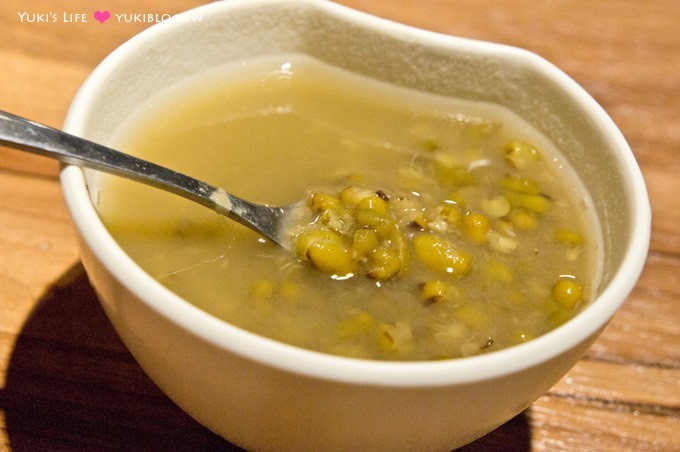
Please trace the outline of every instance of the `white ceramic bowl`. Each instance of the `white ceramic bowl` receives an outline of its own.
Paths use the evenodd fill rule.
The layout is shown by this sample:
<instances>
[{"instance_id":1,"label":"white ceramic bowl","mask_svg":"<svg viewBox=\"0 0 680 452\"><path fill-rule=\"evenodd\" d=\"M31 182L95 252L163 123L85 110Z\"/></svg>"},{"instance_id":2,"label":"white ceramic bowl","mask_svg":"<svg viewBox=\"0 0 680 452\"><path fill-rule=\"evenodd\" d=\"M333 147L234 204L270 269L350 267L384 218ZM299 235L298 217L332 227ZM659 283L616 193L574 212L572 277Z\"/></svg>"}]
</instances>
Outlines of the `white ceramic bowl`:
<instances>
[{"instance_id":1,"label":"white ceramic bowl","mask_svg":"<svg viewBox=\"0 0 680 452\"><path fill-rule=\"evenodd\" d=\"M82 86L70 109L65 128L70 132L105 144L120 121L153 93L194 73L232 61L265 54L300 53L382 80L443 95L496 102L510 107L558 144L591 193L603 229L605 261L602 284L593 303L575 318L546 335L522 345L481 356L441 362L390 363L348 359L308 351L268 340L213 318L162 287L125 254L104 227L92 202L98 190L96 173L66 166L61 176L67 202L81 237L82 261L113 325L143 369L169 397L198 421L241 447L260 450L446 450L470 442L520 413L564 375L599 334L633 288L645 261L650 233L650 210L643 178L629 148L618 129L596 102L569 77L536 55L514 48L436 34L385 21L324 1L232 0L208 4L142 32L107 57Z\"/></svg>"}]
</instances>

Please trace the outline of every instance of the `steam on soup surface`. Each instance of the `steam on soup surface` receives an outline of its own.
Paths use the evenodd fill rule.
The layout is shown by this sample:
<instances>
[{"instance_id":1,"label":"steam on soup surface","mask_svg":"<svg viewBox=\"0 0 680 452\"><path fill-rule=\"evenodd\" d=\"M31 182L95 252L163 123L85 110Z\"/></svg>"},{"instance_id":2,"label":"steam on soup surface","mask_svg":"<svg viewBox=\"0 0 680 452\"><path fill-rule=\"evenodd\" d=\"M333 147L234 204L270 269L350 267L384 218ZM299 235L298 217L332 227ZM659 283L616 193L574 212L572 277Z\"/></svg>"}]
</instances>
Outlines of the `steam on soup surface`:
<instances>
[{"instance_id":1,"label":"steam on soup surface","mask_svg":"<svg viewBox=\"0 0 680 452\"><path fill-rule=\"evenodd\" d=\"M302 56L290 55L285 58L253 60L207 75L157 96L121 126L112 145L200 178L249 200L281 206L306 198L311 216L290 230L296 254L287 252L234 222L176 196L114 177L107 177L98 199L102 217L123 248L148 272L173 291L200 308L239 327L293 345L339 355L382 360L425 360L455 358L484 353L527 341L565 322L587 303L595 280L596 244L585 198L574 187L580 186L549 143L519 118L501 107L422 94L359 77Z\"/></svg>"}]
</instances>

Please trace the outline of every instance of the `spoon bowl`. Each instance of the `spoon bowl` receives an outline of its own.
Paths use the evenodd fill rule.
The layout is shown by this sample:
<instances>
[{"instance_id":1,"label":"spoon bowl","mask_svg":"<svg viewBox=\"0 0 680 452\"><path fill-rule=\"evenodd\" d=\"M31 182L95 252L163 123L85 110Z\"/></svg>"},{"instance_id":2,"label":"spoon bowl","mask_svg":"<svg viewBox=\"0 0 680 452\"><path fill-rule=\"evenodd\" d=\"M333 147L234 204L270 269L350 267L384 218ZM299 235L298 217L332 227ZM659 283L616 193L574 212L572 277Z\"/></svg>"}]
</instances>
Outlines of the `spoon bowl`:
<instances>
[{"instance_id":1,"label":"spoon bowl","mask_svg":"<svg viewBox=\"0 0 680 452\"><path fill-rule=\"evenodd\" d=\"M26 151L59 160L64 163L95 169L120 176L159 188L176 194L196 202L232 219L257 232L284 248L289 250L290 245L285 237L285 221L291 211L295 210L298 203L285 207L274 207L250 202L226 192L223 188L214 186L181 173L64 132L0 110L0 142L16 149Z\"/></svg>"}]
</instances>

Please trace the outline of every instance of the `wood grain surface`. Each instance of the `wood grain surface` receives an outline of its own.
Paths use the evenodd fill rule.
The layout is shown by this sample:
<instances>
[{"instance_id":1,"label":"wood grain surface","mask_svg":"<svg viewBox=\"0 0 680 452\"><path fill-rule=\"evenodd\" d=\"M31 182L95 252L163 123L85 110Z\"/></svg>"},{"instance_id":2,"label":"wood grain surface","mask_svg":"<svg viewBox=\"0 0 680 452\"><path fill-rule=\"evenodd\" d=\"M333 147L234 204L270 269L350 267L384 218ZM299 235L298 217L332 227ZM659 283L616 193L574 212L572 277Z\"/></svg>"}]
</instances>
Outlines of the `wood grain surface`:
<instances>
[{"instance_id":1,"label":"wood grain surface","mask_svg":"<svg viewBox=\"0 0 680 452\"><path fill-rule=\"evenodd\" d=\"M559 66L593 95L618 124L630 144L646 178L653 210L651 250L641 280L599 340L561 381L523 413L463 450L680 451L680 3L676 0L504 0L340 0L344 4L395 21L443 33L515 45L536 52ZM150 382L113 332L80 266L75 234L63 201L55 162L0 147L0 449L12 450L238 450L190 419ZM96 3L77 0L2 0L0 8L0 108L60 128L74 92L100 60L123 41L152 24L136 21L95 21L93 12L172 14L205 2L198 1L102 0ZM86 14L86 22L75 22L76 14Z\"/></svg>"}]
</instances>

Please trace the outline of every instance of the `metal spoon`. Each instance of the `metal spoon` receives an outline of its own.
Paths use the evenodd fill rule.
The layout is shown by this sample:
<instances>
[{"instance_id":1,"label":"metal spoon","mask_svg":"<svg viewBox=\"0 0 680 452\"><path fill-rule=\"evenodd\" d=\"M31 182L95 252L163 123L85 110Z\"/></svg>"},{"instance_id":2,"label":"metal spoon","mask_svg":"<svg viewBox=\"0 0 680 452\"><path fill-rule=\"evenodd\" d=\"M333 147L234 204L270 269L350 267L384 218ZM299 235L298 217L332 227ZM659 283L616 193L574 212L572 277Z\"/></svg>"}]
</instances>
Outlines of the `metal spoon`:
<instances>
[{"instance_id":1,"label":"metal spoon","mask_svg":"<svg viewBox=\"0 0 680 452\"><path fill-rule=\"evenodd\" d=\"M203 205L240 223L287 249L291 246L285 238L284 223L287 215L294 210L297 204L285 207L272 207L253 203L230 194L224 190L175 171L58 130L0 110L0 142L13 148L52 158L68 164L95 169L127 178L177 194Z\"/></svg>"}]
</instances>

